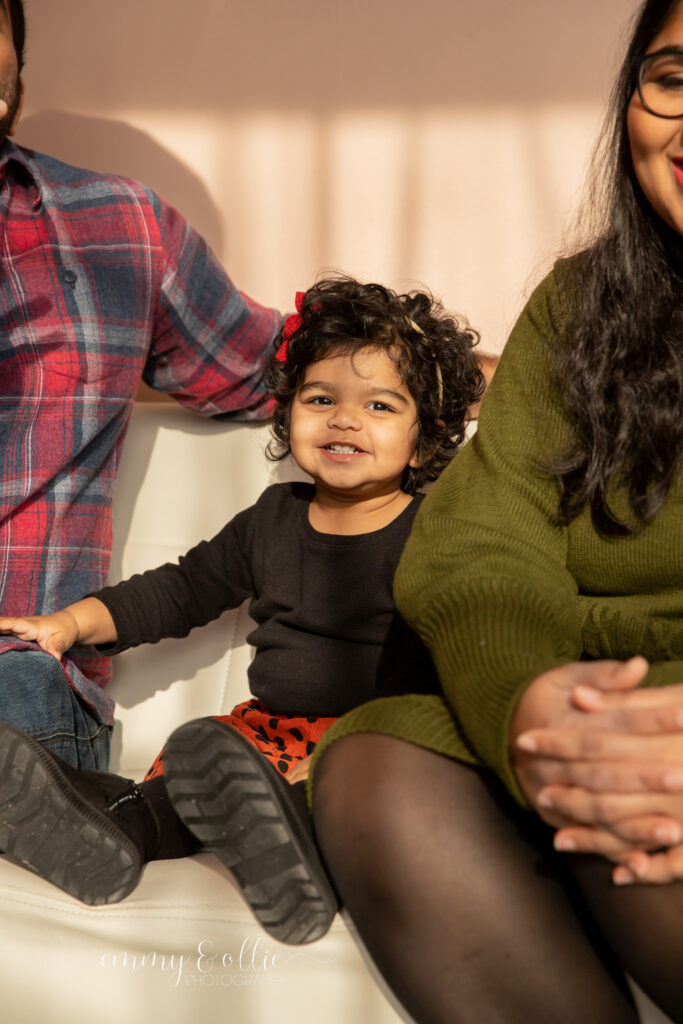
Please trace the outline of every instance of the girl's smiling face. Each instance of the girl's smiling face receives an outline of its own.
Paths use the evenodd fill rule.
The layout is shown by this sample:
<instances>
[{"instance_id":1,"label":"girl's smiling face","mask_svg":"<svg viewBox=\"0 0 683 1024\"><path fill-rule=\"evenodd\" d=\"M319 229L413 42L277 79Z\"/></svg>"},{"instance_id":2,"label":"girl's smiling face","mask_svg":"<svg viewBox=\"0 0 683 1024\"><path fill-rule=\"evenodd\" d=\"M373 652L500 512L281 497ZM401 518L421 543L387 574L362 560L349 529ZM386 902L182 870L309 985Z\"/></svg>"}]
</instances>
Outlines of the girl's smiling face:
<instances>
[{"instance_id":1,"label":"girl's smiling face","mask_svg":"<svg viewBox=\"0 0 683 1024\"><path fill-rule=\"evenodd\" d=\"M369 346L350 353L329 356L309 365L292 405L290 425L290 442L292 454L297 464L315 480L317 489L346 500L353 498L364 499L389 494L400 489L405 467L418 465L416 449L418 432L416 403L386 351Z\"/></svg>"},{"instance_id":2,"label":"girl's smiling face","mask_svg":"<svg viewBox=\"0 0 683 1024\"><path fill-rule=\"evenodd\" d=\"M636 176L644 194L657 214L675 231L683 235L683 118L668 119L655 116L645 109L636 90L629 105L627 123L631 155ZM667 47L683 47L683 5L679 4L661 32L652 41L646 52L653 53Z\"/></svg>"}]
</instances>

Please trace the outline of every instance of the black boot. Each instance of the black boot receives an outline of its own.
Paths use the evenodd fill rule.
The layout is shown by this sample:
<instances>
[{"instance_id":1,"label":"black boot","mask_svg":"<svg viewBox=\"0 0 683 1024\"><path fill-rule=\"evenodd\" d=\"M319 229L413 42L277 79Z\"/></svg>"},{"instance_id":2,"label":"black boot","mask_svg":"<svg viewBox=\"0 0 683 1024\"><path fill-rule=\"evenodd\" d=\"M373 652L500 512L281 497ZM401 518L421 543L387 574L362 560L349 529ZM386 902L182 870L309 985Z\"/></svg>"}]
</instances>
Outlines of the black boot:
<instances>
[{"instance_id":1,"label":"black boot","mask_svg":"<svg viewBox=\"0 0 683 1024\"><path fill-rule=\"evenodd\" d=\"M86 904L97 905L119 902L135 888L144 862L153 857L159 842L158 821L142 792L132 781L104 772L76 770L48 752L38 741L4 722L0 722L0 849L37 874Z\"/></svg>"},{"instance_id":2,"label":"black boot","mask_svg":"<svg viewBox=\"0 0 683 1024\"><path fill-rule=\"evenodd\" d=\"M214 853L230 869L254 915L266 931L282 943L299 944L315 941L327 933L339 904L319 856L313 835L312 821L299 786L290 786L246 738L229 726L208 717L185 724L173 733L164 748L165 787L178 815L201 842L204 848Z\"/></svg>"}]
</instances>

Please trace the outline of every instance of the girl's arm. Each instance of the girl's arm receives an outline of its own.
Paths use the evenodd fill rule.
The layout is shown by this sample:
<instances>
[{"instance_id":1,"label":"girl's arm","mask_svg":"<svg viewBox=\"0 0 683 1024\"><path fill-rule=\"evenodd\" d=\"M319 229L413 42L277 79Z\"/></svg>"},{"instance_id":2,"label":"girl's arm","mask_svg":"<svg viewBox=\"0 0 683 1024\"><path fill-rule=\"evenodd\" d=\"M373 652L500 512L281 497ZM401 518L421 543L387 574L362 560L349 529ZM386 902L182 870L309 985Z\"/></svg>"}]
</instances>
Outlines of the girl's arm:
<instances>
[{"instance_id":1,"label":"girl's arm","mask_svg":"<svg viewBox=\"0 0 683 1024\"><path fill-rule=\"evenodd\" d=\"M154 643L167 636L185 637L194 626L203 625L216 618L227 608L236 607L246 598L253 595L253 585L246 556L247 540L255 506L240 513L210 541L202 541L179 559L178 563L168 563L101 590L52 614L18 618L0 617L0 633L11 633L25 641L34 642L58 660L74 643L98 645L107 649L105 653L114 654L141 643Z\"/></svg>"},{"instance_id":2,"label":"girl's arm","mask_svg":"<svg viewBox=\"0 0 683 1024\"><path fill-rule=\"evenodd\" d=\"M104 604L95 597L88 597L51 614L19 618L0 617L0 634L13 634L22 640L35 642L50 655L60 660L63 654L75 644L93 644L114 643L117 639L117 633L112 617Z\"/></svg>"}]
</instances>

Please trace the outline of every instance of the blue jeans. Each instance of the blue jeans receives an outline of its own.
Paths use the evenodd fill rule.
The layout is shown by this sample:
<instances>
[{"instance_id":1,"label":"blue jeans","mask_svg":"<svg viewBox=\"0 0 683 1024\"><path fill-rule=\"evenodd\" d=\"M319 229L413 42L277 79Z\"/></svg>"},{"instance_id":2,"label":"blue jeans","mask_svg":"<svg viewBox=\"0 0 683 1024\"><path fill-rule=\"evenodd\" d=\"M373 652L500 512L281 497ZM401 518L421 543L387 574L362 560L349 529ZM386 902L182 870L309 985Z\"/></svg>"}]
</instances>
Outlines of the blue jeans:
<instances>
[{"instance_id":1,"label":"blue jeans","mask_svg":"<svg viewBox=\"0 0 683 1024\"><path fill-rule=\"evenodd\" d=\"M86 770L106 770L109 762L111 728L101 723L95 714L74 691L59 663L47 653L30 650L4 652L0 657L0 718L40 741L47 749L75 768Z\"/></svg>"}]
</instances>

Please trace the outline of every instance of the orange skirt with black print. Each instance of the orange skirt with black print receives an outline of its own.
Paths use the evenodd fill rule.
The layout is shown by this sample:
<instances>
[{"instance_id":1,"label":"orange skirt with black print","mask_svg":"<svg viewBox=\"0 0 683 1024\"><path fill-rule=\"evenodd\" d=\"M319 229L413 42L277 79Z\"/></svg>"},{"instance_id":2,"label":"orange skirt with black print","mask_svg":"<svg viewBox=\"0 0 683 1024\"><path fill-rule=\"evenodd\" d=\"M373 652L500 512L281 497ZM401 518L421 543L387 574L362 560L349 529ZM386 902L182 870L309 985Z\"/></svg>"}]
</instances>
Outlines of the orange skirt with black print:
<instances>
[{"instance_id":1,"label":"orange skirt with black print","mask_svg":"<svg viewBox=\"0 0 683 1024\"><path fill-rule=\"evenodd\" d=\"M310 717L276 715L269 712L257 699L253 698L237 705L229 715L212 716L215 720L220 721L242 733L274 766L284 777L296 762L309 756L328 728L337 720L333 717ZM162 750L146 774L145 781L161 776L164 772L164 751Z\"/></svg>"}]
</instances>

